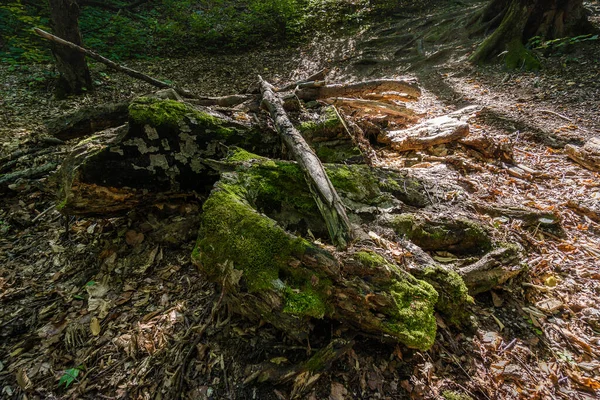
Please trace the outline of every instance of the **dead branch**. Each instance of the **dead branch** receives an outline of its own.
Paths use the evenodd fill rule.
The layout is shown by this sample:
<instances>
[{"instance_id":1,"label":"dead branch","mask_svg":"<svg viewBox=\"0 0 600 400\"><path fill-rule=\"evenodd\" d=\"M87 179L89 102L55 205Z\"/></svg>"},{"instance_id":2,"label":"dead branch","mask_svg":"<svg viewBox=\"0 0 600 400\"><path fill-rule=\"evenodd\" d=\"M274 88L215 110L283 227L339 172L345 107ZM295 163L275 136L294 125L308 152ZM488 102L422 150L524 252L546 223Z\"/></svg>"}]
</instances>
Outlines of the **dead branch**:
<instances>
[{"instance_id":1,"label":"dead branch","mask_svg":"<svg viewBox=\"0 0 600 400\"><path fill-rule=\"evenodd\" d=\"M385 103L380 101L349 98L343 98L337 97L322 100L326 103L338 106L344 106L364 110L372 110L387 115L401 117L412 122L418 121L419 117L411 110L404 106L392 103Z\"/></svg>"},{"instance_id":2,"label":"dead branch","mask_svg":"<svg viewBox=\"0 0 600 400\"><path fill-rule=\"evenodd\" d=\"M305 174L314 199L326 223L332 242L339 247L345 247L352 238L352 234L349 221L343 204L327 175L321 162L289 119L283 107L283 103L280 97L274 92L273 87L259 76L260 89L263 97L263 104L267 106L279 134L288 149L294 157Z\"/></svg>"},{"instance_id":3,"label":"dead branch","mask_svg":"<svg viewBox=\"0 0 600 400\"><path fill-rule=\"evenodd\" d=\"M45 39L59 44L65 46L82 53L89 57L102 63L116 70L124 73L132 77L143 81L160 88L171 88L181 95L187 98L195 98L196 96L190 92L181 88L178 88L135 70L118 64L92 51L86 49L71 42L67 41L38 28L34 28L34 32L41 37Z\"/></svg>"},{"instance_id":4,"label":"dead branch","mask_svg":"<svg viewBox=\"0 0 600 400\"><path fill-rule=\"evenodd\" d=\"M296 90L296 95L301 99L306 101L330 98L335 97L363 97L373 93L391 92L406 93L407 96L414 98L420 97L421 91L416 85L405 81L397 80L390 80L382 79L349 84L343 84L327 85L320 87L315 87L300 89Z\"/></svg>"},{"instance_id":5,"label":"dead branch","mask_svg":"<svg viewBox=\"0 0 600 400\"><path fill-rule=\"evenodd\" d=\"M303 84L314 81L321 81L325 78L329 71L329 68L325 68L310 76L305 79L292 83L280 88L275 89L275 92L281 92L290 91L295 89Z\"/></svg>"},{"instance_id":6,"label":"dead branch","mask_svg":"<svg viewBox=\"0 0 600 400\"><path fill-rule=\"evenodd\" d=\"M247 95L237 94L233 95L217 97L196 97L198 98L188 100L190 103L203 106L234 107L256 97L257 96L252 95Z\"/></svg>"}]
</instances>

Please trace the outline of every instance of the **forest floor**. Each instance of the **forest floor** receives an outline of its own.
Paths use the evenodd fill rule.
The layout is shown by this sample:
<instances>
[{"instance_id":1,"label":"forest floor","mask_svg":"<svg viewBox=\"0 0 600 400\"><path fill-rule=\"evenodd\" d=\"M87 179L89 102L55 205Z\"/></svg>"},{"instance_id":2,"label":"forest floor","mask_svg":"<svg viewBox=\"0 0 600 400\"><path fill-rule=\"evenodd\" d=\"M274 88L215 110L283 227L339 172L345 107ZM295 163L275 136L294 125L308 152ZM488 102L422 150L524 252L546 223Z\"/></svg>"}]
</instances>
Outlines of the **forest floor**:
<instances>
[{"instance_id":1,"label":"forest floor","mask_svg":"<svg viewBox=\"0 0 600 400\"><path fill-rule=\"evenodd\" d=\"M63 217L57 210L51 177L22 180L1 189L0 207L0 398L99 398L290 399L296 392L309 399L397 399L401 398L492 399L526 398L595 399L600 391L600 175L573 162L565 155L565 143L581 144L600 133L600 47L597 41L575 43L568 53L556 53L543 58L541 72L508 71L499 66L475 68L465 61L475 42L424 44L424 58L392 58L398 43L377 39L417 17L406 16L366 27L351 37L318 37L301 49L264 49L250 53L127 63L132 67L198 93L213 95L240 93L255 84L258 73L273 82L292 82L325 67L332 69L327 80L343 82L379 77L416 79L424 93L415 107L432 118L470 104L487 109L470 122L472 130L510 143L520 172L501 164L472 159L478 170L456 169L457 179L470 186L470 196L485 202L519 205L553 212L561 218L562 237L497 217L486 222L503 232L507 241L519 242L526 250L524 275L478 297L472 311L477 321L476 332L458 332L439 319L437 343L426 353L383 344L374 338L357 338L353 350L316 378L306 390L300 391L298 382L278 387L245 382L252 366L268 360L283 366L302 360L337 334L325 324L309 345L290 341L268 325L258 326L221 310L198 343L194 336L220 298L220 289L204 281L189 260L199 222L200 204L164 205L111 219ZM52 66L39 65L15 68L0 66L0 145L2 158L34 144L46 147L44 152L20 158L14 169L60 162L75 143L58 144L48 140L43 122L64 112L91 105L121 101L153 91L152 87L104 69L100 64L92 67L97 90L89 95L59 101L52 98ZM399 154L383 147L377 149L380 166L430 168L444 161L427 161L417 153ZM588 4L596 9L593 21L598 22L598 2ZM573 204L586 204L587 215ZM165 243L166 237L177 237L176 243Z\"/></svg>"}]
</instances>

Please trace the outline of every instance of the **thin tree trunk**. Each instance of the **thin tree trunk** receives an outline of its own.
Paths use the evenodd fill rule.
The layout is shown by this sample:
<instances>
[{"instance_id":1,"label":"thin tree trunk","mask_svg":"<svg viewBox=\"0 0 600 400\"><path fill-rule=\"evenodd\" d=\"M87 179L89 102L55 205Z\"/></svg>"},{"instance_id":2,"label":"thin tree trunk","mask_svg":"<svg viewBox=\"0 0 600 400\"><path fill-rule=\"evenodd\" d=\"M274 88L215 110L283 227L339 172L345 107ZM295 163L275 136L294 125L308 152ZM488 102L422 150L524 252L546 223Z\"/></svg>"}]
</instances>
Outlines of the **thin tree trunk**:
<instances>
[{"instance_id":1,"label":"thin tree trunk","mask_svg":"<svg viewBox=\"0 0 600 400\"><path fill-rule=\"evenodd\" d=\"M138 71L132 69L118 64L92 51L86 49L74 43L69 42L38 28L34 28L34 32L41 37L59 45L62 47L70 49L81 55L83 57L85 55L102 63L116 70L160 88L167 89L172 89L182 96L189 98L195 98L195 95L183 89L175 87Z\"/></svg>"},{"instance_id":2,"label":"thin tree trunk","mask_svg":"<svg viewBox=\"0 0 600 400\"><path fill-rule=\"evenodd\" d=\"M60 76L57 89L57 93L60 97L70 94L79 94L93 89L90 73L84 55L70 48L54 44L52 50ZM80 12L79 6L75 0L49 0L51 15L51 22L54 33L61 38L77 45L82 45L82 39L78 24Z\"/></svg>"}]
</instances>

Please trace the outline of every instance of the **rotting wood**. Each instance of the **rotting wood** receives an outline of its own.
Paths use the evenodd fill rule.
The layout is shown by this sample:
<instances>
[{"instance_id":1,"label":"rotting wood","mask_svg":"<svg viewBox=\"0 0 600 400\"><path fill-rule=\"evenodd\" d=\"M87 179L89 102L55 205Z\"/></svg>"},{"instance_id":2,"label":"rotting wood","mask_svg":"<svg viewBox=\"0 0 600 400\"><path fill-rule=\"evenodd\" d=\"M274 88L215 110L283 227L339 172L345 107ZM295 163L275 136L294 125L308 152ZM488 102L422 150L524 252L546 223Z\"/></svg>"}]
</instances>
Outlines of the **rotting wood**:
<instances>
[{"instance_id":1,"label":"rotting wood","mask_svg":"<svg viewBox=\"0 0 600 400\"><path fill-rule=\"evenodd\" d=\"M467 136L469 132L469 124L464 121L474 114L478 108L474 106L470 106L456 111L450 114L440 117L428 120L407 129L392 131L378 137L378 141L382 143L388 144L396 151L401 152L424 149L436 145L457 141Z\"/></svg>"},{"instance_id":2,"label":"rotting wood","mask_svg":"<svg viewBox=\"0 0 600 400\"><path fill-rule=\"evenodd\" d=\"M67 140L85 136L110 128L119 126L127 122L129 102L122 103L99 105L83 108L52 119L46 122L46 126L48 133L56 138L63 140Z\"/></svg>"},{"instance_id":3,"label":"rotting wood","mask_svg":"<svg viewBox=\"0 0 600 400\"><path fill-rule=\"evenodd\" d=\"M494 217L504 217L521 220L524 227L558 228L560 228L560 219L555 213L548 211L537 210L525 207L508 205L504 206L500 205L492 205L481 202L474 202L473 205L474 209L479 212Z\"/></svg>"},{"instance_id":4,"label":"rotting wood","mask_svg":"<svg viewBox=\"0 0 600 400\"><path fill-rule=\"evenodd\" d=\"M369 166L374 166L378 161L377 155L367 140L363 131L357 124L350 120L348 120L340 113L338 109L334 106L336 114L342 123L346 131L351 138L354 143L359 149L365 160Z\"/></svg>"},{"instance_id":5,"label":"rotting wood","mask_svg":"<svg viewBox=\"0 0 600 400\"><path fill-rule=\"evenodd\" d=\"M294 157L305 174L314 198L325 221L332 241L337 247L344 248L352 239L351 227L343 204L325 171L321 162L289 119L283 107L283 102L275 93L272 86L259 76L260 89L263 97L263 103L267 106L279 134L288 149Z\"/></svg>"},{"instance_id":6,"label":"rotting wood","mask_svg":"<svg viewBox=\"0 0 600 400\"><path fill-rule=\"evenodd\" d=\"M352 340L340 339L334 339L325 347L318 351L307 360L297 365L286 367L282 367L271 362L267 362L251 367L254 371L247 376L243 383L245 385L255 381L263 383L268 382L272 384L282 384L288 382L303 373L318 373L328 369L334 362L350 351L354 343Z\"/></svg>"},{"instance_id":7,"label":"rotting wood","mask_svg":"<svg viewBox=\"0 0 600 400\"><path fill-rule=\"evenodd\" d=\"M519 265L519 261L521 254L521 249L515 245L510 245L505 247L501 247L488 253L478 261L465 267L459 269L458 272L461 276L469 289L469 293L473 295L488 291L495 287L504 283L509 279L519 274L523 268Z\"/></svg>"},{"instance_id":8,"label":"rotting wood","mask_svg":"<svg viewBox=\"0 0 600 400\"><path fill-rule=\"evenodd\" d=\"M573 210L578 213L584 215L596 223L600 223L600 200L597 200L588 198L586 199L571 199L567 201L566 205Z\"/></svg>"},{"instance_id":9,"label":"rotting wood","mask_svg":"<svg viewBox=\"0 0 600 400\"><path fill-rule=\"evenodd\" d=\"M589 140L581 147L570 145L564 147L569 158L576 162L587 169L594 171L600 171L600 137L594 137Z\"/></svg>"},{"instance_id":10,"label":"rotting wood","mask_svg":"<svg viewBox=\"0 0 600 400\"><path fill-rule=\"evenodd\" d=\"M426 121L413 127L407 129L389 132L384 136L379 136L378 141L389 144L391 148L399 152L424 149L436 145L453 142L465 137L469 131L469 125L464 122L445 116Z\"/></svg>"},{"instance_id":11,"label":"rotting wood","mask_svg":"<svg viewBox=\"0 0 600 400\"><path fill-rule=\"evenodd\" d=\"M124 73L132 77L143 81L159 88L171 88L181 95L187 98L192 98L196 97L193 93L181 88L179 88L140 72L116 63L90 50L88 50L71 42L62 39L43 30L38 28L34 28L34 32L41 37L45 39L59 44L65 46L82 53L89 57L106 65L116 70Z\"/></svg>"},{"instance_id":12,"label":"rotting wood","mask_svg":"<svg viewBox=\"0 0 600 400\"><path fill-rule=\"evenodd\" d=\"M416 122L420 119L414 112L405 106L392 103L385 103L380 101L350 98L336 97L334 98L324 99L323 102L334 105L338 107L348 107L365 111L370 110L382 115L389 116L400 117L411 122Z\"/></svg>"},{"instance_id":13,"label":"rotting wood","mask_svg":"<svg viewBox=\"0 0 600 400\"><path fill-rule=\"evenodd\" d=\"M296 90L296 95L302 100L306 101L323 99L335 97L357 97L366 96L372 93L391 92L405 93L406 95L416 99L421 96L421 91L415 84L401 80L393 80L381 79L348 84L336 84L319 87L308 88Z\"/></svg>"}]
</instances>

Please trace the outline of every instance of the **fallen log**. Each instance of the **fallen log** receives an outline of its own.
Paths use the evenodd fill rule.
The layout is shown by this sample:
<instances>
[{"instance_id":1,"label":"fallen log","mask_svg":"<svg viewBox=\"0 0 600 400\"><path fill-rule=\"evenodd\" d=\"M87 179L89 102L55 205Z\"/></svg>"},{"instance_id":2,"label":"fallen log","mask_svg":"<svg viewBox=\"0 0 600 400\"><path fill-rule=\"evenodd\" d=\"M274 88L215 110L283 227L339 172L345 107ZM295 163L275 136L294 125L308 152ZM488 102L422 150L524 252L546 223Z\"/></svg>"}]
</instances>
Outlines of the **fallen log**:
<instances>
[{"instance_id":1,"label":"fallen log","mask_svg":"<svg viewBox=\"0 0 600 400\"><path fill-rule=\"evenodd\" d=\"M41 37L48 40L70 48L79 52L116 70L124 73L132 77L143 81L157 87L165 89L166 88L173 89L181 95L187 98L193 98L197 96L188 91L174 86L145 74L127 67L118 64L90 50L88 50L71 42L67 41L38 28L34 28L34 32Z\"/></svg>"},{"instance_id":2,"label":"fallen log","mask_svg":"<svg viewBox=\"0 0 600 400\"><path fill-rule=\"evenodd\" d=\"M263 103L267 106L278 132L286 146L304 172L313 196L326 223L333 244L339 247L345 247L352 239L352 233L350 223L346 214L345 208L325 171L321 162L289 119L283 107L283 102L275 93L273 87L259 76L260 89L263 97Z\"/></svg>"},{"instance_id":3,"label":"fallen log","mask_svg":"<svg viewBox=\"0 0 600 400\"><path fill-rule=\"evenodd\" d=\"M50 120L46 122L46 127L50 135L62 140L67 140L89 135L106 129L119 126L123 124L127 121L129 103L119 103L117 104L95 105L96 106L82 108L75 111Z\"/></svg>"},{"instance_id":4,"label":"fallen log","mask_svg":"<svg viewBox=\"0 0 600 400\"><path fill-rule=\"evenodd\" d=\"M565 149L568 157L585 168L594 171L600 171L600 137L594 137L589 140L581 147L566 144Z\"/></svg>"},{"instance_id":5,"label":"fallen log","mask_svg":"<svg viewBox=\"0 0 600 400\"><path fill-rule=\"evenodd\" d=\"M392 103L386 103L374 100L370 100L350 98L335 97L335 98L324 99L323 102L334 105L338 107L348 107L361 110L367 113L370 111L374 111L379 115L384 115L388 116L399 117L411 122L415 122L419 120L419 116L405 106Z\"/></svg>"},{"instance_id":6,"label":"fallen log","mask_svg":"<svg viewBox=\"0 0 600 400\"><path fill-rule=\"evenodd\" d=\"M421 90L414 84L405 81L397 80L390 80L382 79L349 84L343 84L327 85L320 87L314 87L295 90L296 95L302 100L307 101L323 99L335 97L363 97L373 93L392 92L403 93L415 99L421 96Z\"/></svg>"}]
</instances>

